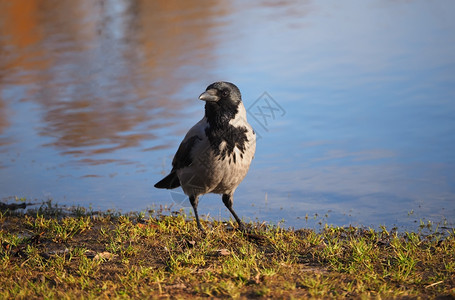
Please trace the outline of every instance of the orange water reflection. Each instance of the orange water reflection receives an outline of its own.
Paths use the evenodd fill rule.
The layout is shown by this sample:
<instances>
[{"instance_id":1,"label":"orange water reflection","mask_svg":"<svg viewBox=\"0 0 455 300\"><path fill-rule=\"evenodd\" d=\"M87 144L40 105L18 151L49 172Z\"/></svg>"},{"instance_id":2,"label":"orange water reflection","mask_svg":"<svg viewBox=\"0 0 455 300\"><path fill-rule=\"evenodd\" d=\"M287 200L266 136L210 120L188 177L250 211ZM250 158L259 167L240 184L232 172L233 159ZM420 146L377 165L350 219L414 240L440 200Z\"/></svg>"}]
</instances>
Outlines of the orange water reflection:
<instances>
[{"instance_id":1,"label":"orange water reflection","mask_svg":"<svg viewBox=\"0 0 455 300\"><path fill-rule=\"evenodd\" d=\"M195 101L195 95L176 98L181 89L197 79L206 77L210 69L211 53L216 42L210 33L217 25L217 18L222 18L228 8L205 1L94 1L23 0L23 1L0 1L0 47L1 51L0 74L0 90L16 85L24 90L23 99L17 99L17 95L0 98L1 119L0 132L9 126L7 110L10 102L20 100L32 101L42 106L42 124L32 124L38 128L41 136L52 137L52 142L45 145L55 147L62 153L80 156L108 153L124 148L140 146L143 141L157 140L155 144L142 150L152 150L170 146L159 141L156 130L173 124L174 120L185 115L184 109L188 103Z\"/></svg>"}]
</instances>

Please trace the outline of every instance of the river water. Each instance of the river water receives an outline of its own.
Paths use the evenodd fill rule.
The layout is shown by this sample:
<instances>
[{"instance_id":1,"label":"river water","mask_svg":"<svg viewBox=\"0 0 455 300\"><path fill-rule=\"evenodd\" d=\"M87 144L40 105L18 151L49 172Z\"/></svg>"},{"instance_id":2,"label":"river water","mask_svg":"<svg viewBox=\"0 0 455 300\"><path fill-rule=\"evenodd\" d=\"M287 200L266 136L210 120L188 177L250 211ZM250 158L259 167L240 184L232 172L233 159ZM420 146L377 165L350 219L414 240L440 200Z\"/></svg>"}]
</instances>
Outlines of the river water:
<instances>
[{"instance_id":1,"label":"river water","mask_svg":"<svg viewBox=\"0 0 455 300\"><path fill-rule=\"evenodd\" d=\"M246 221L255 220L299 228L316 226L322 222L336 225L393 226L413 227L423 222L446 221L449 227L455 223L455 36L455 1L259 1L254 4L238 1L221 2L203 1L90 0L72 1L49 0L25 1L0 1L0 200L13 203L15 196L37 202L52 199L53 203L124 211L137 211L164 206L191 211L180 191L156 190L152 185L170 170L172 158L186 131L203 116L203 103L196 98L212 82L221 80L234 82L241 89L250 122L258 133L257 152L249 173L236 192L234 208ZM230 218L218 195L208 195L201 199L199 212L209 218Z\"/></svg>"}]
</instances>

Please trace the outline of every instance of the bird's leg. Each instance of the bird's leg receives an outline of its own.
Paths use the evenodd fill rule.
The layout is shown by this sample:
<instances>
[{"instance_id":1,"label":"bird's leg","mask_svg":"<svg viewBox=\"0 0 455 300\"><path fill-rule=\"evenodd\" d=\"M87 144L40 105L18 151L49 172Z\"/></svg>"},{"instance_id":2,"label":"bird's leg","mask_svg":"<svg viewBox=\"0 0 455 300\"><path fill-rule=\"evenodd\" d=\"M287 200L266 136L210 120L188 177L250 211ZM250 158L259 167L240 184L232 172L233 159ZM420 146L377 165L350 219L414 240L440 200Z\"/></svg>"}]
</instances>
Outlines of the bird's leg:
<instances>
[{"instance_id":1,"label":"bird's leg","mask_svg":"<svg viewBox=\"0 0 455 300\"><path fill-rule=\"evenodd\" d=\"M222 197L223 202L228 209L234 217L239 225L239 229L243 231L245 228L242 222L233 209L233 195L227 194L223 194Z\"/></svg>"},{"instance_id":2,"label":"bird's leg","mask_svg":"<svg viewBox=\"0 0 455 300\"><path fill-rule=\"evenodd\" d=\"M200 231L204 232L204 229L202 227L201 223L200 223L197 209L198 203L198 196L192 196L194 195L190 196L189 195L189 199L194 211L197 224L198 227Z\"/></svg>"}]
</instances>

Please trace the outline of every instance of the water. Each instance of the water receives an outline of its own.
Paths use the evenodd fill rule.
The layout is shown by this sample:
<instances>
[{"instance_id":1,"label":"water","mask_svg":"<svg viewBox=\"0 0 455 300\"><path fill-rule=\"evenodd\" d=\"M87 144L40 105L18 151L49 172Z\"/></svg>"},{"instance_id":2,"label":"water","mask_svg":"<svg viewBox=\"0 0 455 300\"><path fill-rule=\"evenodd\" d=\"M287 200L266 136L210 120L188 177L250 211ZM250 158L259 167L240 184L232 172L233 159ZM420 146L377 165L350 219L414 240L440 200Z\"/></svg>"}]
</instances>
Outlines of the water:
<instances>
[{"instance_id":1,"label":"water","mask_svg":"<svg viewBox=\"0 0 455 300\"><path fill-rule=\"evenodd\" d=\"M284 221L285 226L311 227L320 222L338 225L393 226L415 227L419 221L447 221L451 227L455 220L455 92L455 2L451 1L284 1L277 4L267 1L249 4L239 1L225 3L130 1L0 1L0 198L9 201L15 196L37 201L50 199L60 204L126 211L138 211L163 205L190 210L180 193L154 189L152 185L170 170L171 160L184 134L203 115L203 103L196 98L212 82L222 80L235 82L242 92L250 122L259 134L256 155L248 175L235 194L235 210L246 220L258 220L273 223ZM200 213L216 218L230 217L218 195L201 198Z\"/></svg>"}]
</instances>

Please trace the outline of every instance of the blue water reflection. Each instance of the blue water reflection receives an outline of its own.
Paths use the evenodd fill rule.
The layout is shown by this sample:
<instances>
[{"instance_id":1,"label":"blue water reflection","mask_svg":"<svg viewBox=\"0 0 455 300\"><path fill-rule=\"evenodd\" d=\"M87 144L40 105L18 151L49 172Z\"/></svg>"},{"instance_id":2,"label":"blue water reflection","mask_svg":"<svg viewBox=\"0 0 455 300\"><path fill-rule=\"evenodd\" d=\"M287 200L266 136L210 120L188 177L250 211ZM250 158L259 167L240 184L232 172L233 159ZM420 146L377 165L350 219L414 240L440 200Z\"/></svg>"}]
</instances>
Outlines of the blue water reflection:
<instances>
[{"instance_id":1,"label":"blue water reflection","mask_svg":"<svg viewBox=\"0 0 455 300\"><path fill-rule=\"evenodd\" d=\"M284 1L277 4L267 1L253 5L238 1L222 4L188 2L163 5L148 1L89 1L67 2L44 0L22 5L13 2L0 4L0 45L3 51L0 63L0 198L16 196L42 200L50 198L61 204L90 206L103 209L142 210L151 205L190 206L175 194L153 188L153 184L169 170L173 154L187 129L200 119L204 105L196 98L208 84L217 80L233 81L241 88L251 122L260 136L256 156L248 176L234 195L236 211L247 220L256 219L298 227L313 226L321 221L342 225L350 224L414 226L414 221L421 219L439 221L445 217L452 225L455 220L455 39L454 1L398 1ZM218 196L205 196L201 201L201 212L216 218L229 216ZM272 108L263 101L265 91Z\"/></svg>"}]
</instances>

